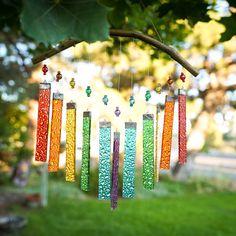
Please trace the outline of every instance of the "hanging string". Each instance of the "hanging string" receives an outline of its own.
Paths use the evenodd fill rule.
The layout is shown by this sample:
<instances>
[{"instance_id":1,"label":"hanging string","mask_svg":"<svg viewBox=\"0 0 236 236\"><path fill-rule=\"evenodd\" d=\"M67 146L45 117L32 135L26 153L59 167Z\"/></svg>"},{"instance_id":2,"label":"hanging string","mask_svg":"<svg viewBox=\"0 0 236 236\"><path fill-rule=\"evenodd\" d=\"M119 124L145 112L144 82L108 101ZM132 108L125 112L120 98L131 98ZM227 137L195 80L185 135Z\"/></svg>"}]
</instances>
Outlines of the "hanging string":
<instances>
[{"instance_id":1,"label":"hanging string","mask_svg":"<svg viewBox=\"0 0 236 236\"><path fill-rule=\"evenodd\" d=\"M160 34L157 29L154 23L150 17L149 19L152 26L160 41L163 42L162 38L161 38ZM146 6L145 5L142 0L140 0L140 3L143 9L144 10Z\"/></svg>"},{"instance_id":2,"label":"hanging string","mask_svg":"<svg viewBox=\"0 0 236 236\"><path fill-rule=\"evenodd\" d=\"M131 96L133 94L133 79L134 79L134 71L133 71L133 67L132 67L132 60L131 60ZM133 38L133 43L134 43L134 38ZM132 59L133 59L133 58Z\"/></svg>"},{"instance_id":3,"label":"hanging string","mask_svg":"<svg viewBox=\"0 0 236 236\"><path fill-rule=\"evenodd\" d=\"M119 117L121 113L120 108L119 110L119 106L116 106L115 112L114 112L117 118L118 117ZM121 72L119 72L118 81L117 85L117 89L120 93L120 80ZM120 45L119 52L119 56L121 56L121 42L119 38Z\"/></svg>"},{"instance_id":4,"label":"hanging string","mask_svg":"<svg viewBox=\"0 0 236 236\"><path fill-rule=\"evenodd\" d=\"M121 73L119 70L118 81L117 87L118 86L117 88L120 93L120 83ZM121 41L119 38L119 57L121 57Z\"/></svg>"},{"instance_id":5,"label":"hanging string","mask_svg":"<svg viewBox=\"0 0 236 236\"><path fill-rule=\"evenodd\" d=\"M130 86L131 92L131 96L133 93L133 84L134 74L132 66L131 69L131 86L130 84L131 88Z\"/></svg>"}]
</instances>

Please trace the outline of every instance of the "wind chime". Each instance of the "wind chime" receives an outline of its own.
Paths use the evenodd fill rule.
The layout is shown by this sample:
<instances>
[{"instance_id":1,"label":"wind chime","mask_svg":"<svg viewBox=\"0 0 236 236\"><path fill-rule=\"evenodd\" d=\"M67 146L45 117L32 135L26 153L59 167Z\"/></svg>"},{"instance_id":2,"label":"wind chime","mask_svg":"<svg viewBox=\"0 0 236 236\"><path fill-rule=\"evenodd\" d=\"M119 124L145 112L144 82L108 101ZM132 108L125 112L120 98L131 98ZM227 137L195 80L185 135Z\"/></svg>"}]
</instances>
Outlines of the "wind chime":
<instances>
[{"instance_id":1,"label":"wind chime","mask_svg":"<svg viewBox=\"0 0 236 236\"><path fill-rule=\"evenodd\" d=\"M65 177L66 181L70 182L74 182L75 180L76 158L76 104L75 102L71 100L70 102L66 104L66 153L66 170ZM73 90L75 86L75 82L73 77L70 82L70 86Z\"/></svg>"},{"instance_id":2,"label":"wind chime","mask_svg":"<svg viewBox=\"0 0 236 236\"><path fill-rule=\"evenodd\" d=\"M174 81L170 78L167 82L168 86L168 95L166 95L164 109L164 120L161 147L161 154L160 159L158 154L159 132L159 122L160 104L156 103L156 114L148 113L143 114L143 187L148 190L154 189L155 183L159 181L159 177L160 169L170 169L170 165L175 98L174 93ZM51 103L51 85L46 79L46 74L48 69L45 64L42 69L44 78L43 82L39 84L38 117L35 156L36 161L47 162L47 149L49 137L48 133L49 125L49 116L50 106L52 102L51 123L48 166L48 172L56 172L59 170L60 150L61 130L62 124L63 94L58 91L53 94ZM98 200L110 200L112 210L117 207L119 188L118 184L120 155L120 146L121 134L117 129L113 134L113 142L112 139L112 126L111 121L107 120L99 121L99 149ZM123 175L122 194L122 198L133 198L135 195L135 171L136 149L136 132L137 124L131 120L125 122ZM69 182L76 182L76 103L72 100L66 104L66 157L65 180ZM83 111L82 152L82 159L80 179L80 188L84 191L89 191L90 185L89 181L90 173L90 154L91 122L92 118L91 111ZM182 86L178 91L178 142L179 164L185 164L187 160L186 139L186 92ZM132 92L129 101L130 110L134 108L135 101L133 93ZM148 103L151 98L151 91L147 89L144 100ZM102 100L104 106L108 106L109 100L107 95L104 95ZM119 119L121 112L118 105L114 112L117 119ZM90 86L87 86L86 91L87 97L90 98L92 91ZM72 77L69 84L71 89L75 89L75 81ZM62 78L62 74L58 71L55 82L58 83ZM156 90L157 94L161 95L162 89L161 84L158 84ZM185 75L181 73L180 78L183 85L185 81ZM133 73L131 79L131 92L133 85ZM120 84L120 76L119 74L118 91Z\"/></svg>"}]
</instances>

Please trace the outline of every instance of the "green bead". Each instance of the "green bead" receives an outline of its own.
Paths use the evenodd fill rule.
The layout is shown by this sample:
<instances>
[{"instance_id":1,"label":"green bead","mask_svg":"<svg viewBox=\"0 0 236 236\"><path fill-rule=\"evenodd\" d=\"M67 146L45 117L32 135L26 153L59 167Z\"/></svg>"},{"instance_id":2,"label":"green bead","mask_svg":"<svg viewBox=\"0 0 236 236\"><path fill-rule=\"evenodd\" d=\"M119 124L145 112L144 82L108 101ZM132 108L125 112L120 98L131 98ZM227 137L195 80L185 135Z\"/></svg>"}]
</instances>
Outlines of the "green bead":
<instances>
[{"instance_id":1,"label":"green bead","mask_svg":"<svg viewBox=\"0 0 236 236\"><path fill-rule=\"evenodd\" d=\"M151 99L151 94L149 90L147 90L145 96L146 101L149 101L150 97Z\"/></svg>"},{"instance_id":2,"label":"green bead","mask_svg":"<svg viewBox=\"0 0 236 236\"><path fill-rule=\"evenodd\" d=\"M135 100L133 96L130 96L129 103L130 103L130 107L133 107L134 103L135 105Z\"/></svg>"},{"instance_id":3,"label":"green bead","mask_svg":"<svg viewBox=\"0 0 236 236\"><path fill-rule=\"evenodd\" d=\"M86 91L87 96L90 97L91 93L92 93L92 91L90 87L91 86L87 86Z\"/></svg>"},{"instance_id":4,"label":"green bead","mask_svg":"<svg viewBox=\"0 0 236 236\"><path fill-rule=\"evenodd\" d=\"M108 101L108 96L106 95L105 94L102 100L105 105L107 105L109 100Z\"/></svg>"}]
</instances>

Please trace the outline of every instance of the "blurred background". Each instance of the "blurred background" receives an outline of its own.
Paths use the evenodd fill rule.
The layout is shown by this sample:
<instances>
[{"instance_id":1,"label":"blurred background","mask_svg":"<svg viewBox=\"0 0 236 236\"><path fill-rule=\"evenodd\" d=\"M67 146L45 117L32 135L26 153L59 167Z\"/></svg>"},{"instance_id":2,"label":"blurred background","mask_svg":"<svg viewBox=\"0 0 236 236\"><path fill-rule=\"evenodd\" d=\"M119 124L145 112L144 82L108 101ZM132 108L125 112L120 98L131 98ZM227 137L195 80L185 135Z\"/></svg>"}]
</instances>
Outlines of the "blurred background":
<instances>
[{"instance_id":1,"label":"blurred background","mask_svg":"<svg viewBox=\"0 0 236 236\"><path fill-rule=\"evenodd\" d=\"M35 55L51 49L29 38L19 30L19 20L15 18L21 5L20 1L3 1L2 10L10 14L1 18L0 49L0 210L0 235L175 235L236 235L236 107L236 44L235 29L226 30L229 25L233 28L235 24L235 18L231 19L231 25L221 20L231 16L235 17L235 4L230 1L219 0L209 2L203 1L206 5L205 11L207 18L197 19L194 12L200 11L200 6L190 1L168 1L173 4L170 12L157 19L153 17L160 4L148 0L147 6L130 1L132 13L122 24L122 28L136 28L177 49L181 55L201 73L195 78L181 66L160 51L136 39L112 38L103 42L88 43L82 42L42 62L48 66L49 70L45 80L52 83L52 92L61 91L64 95L60 164L60 171L56 173L47 173L47 165L34 162L34 149L36 137L38 86L44 79L41 69L43 64L32 65L31 59ZM155 113L157 104L161 105L159 124L159 146L158 151L160 157L165 96L168 92L167 79L172 78L175 82L175 91L183 86L179 78L181 72L185 72L186 80L184 86L187 91L187 110L188 160L186 165L182 166L177 165L178 153L178 105L176 101L175 110L170 171L160 171L160 182L156 183L153 191L144 190L142 184L142 115L147 112ZM137 122L136 183L136 198L129 200L119 199L117 211L110 211L110 201L97 201L98 182L99 122L105 119L112 122L112 132L118 129L121 133L121 152L119 186L121 196L124 141L124 122L131 120ZM64 168L65 162L65 121L66 103L72 100L77 103L77 141L76 158L77 180L74 184L65 182ZM89 109L92 114L91 147L91 190L86 193L79 190L79 179L81 162L82 138L82 113ZM189 18L177 17L174 6L177 2L184 7L189 4ZM150 102L145 102L145 94L148 89L152 92ZM63 78L59 83L55 82L57 71L61 71ZM135 100L134 108L129 106L129 98L133 93ZM118 119L114 114L116 106L120 107L121 115ZM85 90L88 85L92 90L91 97L87 98ZM69 84L70 79L75 78L75 89L71 89ZM103 104L102 99L104 95L108 95L108 107ZM156 88L159 82L162 86L162 94L157 94ZM118 10L113 15L121 17ZM122 11L127 9L119 5Z\"/></svg>"}]
</instances>

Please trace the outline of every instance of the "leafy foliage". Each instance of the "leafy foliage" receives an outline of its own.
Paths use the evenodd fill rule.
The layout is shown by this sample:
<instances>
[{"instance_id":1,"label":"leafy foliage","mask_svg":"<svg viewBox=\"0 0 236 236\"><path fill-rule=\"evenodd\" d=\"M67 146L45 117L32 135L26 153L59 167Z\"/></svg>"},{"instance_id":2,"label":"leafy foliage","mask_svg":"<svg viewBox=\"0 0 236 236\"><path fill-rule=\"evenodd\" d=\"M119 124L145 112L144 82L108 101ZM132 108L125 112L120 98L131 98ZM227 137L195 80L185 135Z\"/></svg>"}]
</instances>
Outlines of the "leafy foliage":
<instances>
[{"instance_id":1,"label":"leafy foliage","mask_svg":"<svg viewBox=\"0 0 236 236\"><path fill-rule=\"evenodd\" d=\"M80 0L77 1L59 0L48 1L50 0L37 1L25 0L23 2L19 0L3 0L1 4L0 13L1 13L0 22L0 28L7 29L17 33L26 34L36 42L40 42L46 45L56 44L63 40L70 38L88 42L101 41L108 39L109 27L141 31L169 44L177 45L182 42L191 29L197 22L202 21L206 22L210 20L208 13L209 8L214 11L215 1L209 1L201 0L197 1L185 0L175 0L159 1L149 0L145 1L141 0L92 0L88 1ZM230 27L236 22L234 13L229 17L225 17L219 22L225 25L227 31L223 34L222 41L230 39L235 33L234 27ZM235 1L228 0L229 6L235 6Z\"/></svg>"},{"instance_id":2,"label":"leafy foliage","mask_svg":"<svg viewBox=\"0 0 236 236\"><path fill-rule=\"evenodd\" d=\"M42 42L45 44L55 44L65 39L71 38L83 41L92 42L99 40L104 40L108 38L108 33L109 25L106 18L107 10L106 8L100 5L94 0L86 1L82 0L72 1L37 1L25 0L24 3L21 18L22 27L26 34L33 38L38 42Z\"/></svg>"}]
</instances>

